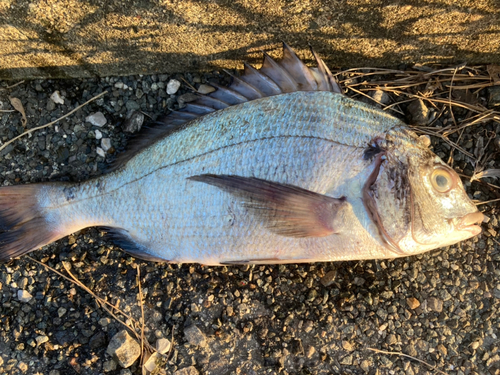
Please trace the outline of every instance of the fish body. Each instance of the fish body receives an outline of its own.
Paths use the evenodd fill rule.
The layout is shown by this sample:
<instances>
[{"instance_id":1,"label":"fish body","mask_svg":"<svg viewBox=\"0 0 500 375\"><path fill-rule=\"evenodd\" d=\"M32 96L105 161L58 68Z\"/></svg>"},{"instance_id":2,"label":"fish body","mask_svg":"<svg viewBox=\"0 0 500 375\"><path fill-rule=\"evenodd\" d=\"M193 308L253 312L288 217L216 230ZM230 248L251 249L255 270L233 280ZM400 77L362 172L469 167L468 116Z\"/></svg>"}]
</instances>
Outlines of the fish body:
<instances>
[{"instance_id":1,"label":"fish body","mask_svg":"<svg viewBox=\"0 0 500 375\"><path fill-rule=\"evenodd\" d=\"M195 262L211 265L239 263L284 263L391 258L416 254L463 240L479 233L482 216L467 196L456 173L428 149L428 139L417 136L401 121L380 110L342 95L322 61L318 59L319 69L310 70L298 61L294 53L285 46L285 58L278 67L267 59L259 72L247 66L245 74L228 89L220 88L218 96L204 98L171 118L172 127L152 133L150 141L124 158L122 165L110 173L79 184L54 183L0 188L0 221L7 230L0 237L0 260L8 260L87 226L106 226L116 242L131 254L148 260L178 262ZM283 71L287 72L296 84L290 89Z\"/></svg>"}]
</instances>

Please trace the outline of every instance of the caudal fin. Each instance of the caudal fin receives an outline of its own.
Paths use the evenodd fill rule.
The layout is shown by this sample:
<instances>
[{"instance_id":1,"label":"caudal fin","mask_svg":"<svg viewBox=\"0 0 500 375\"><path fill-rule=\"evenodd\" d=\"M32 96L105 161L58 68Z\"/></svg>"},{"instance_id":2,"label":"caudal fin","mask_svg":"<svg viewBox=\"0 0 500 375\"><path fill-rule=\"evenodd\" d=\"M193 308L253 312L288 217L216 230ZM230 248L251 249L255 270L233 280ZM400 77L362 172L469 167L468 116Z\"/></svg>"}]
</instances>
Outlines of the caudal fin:
<instances>
[{"instance_id":1,"label":"caudal fin","mask_svg":"<svg viewBox=\"0 0 500 375\"><path fill-rule=\"evenodd\" d=\"M46 222L43 212L39 209L37 201L40 190L47 185L41 184L0 187L0 262L5 262L34 250L40 247L48 244L64 236Z\"/></svg>"}]
</instances>

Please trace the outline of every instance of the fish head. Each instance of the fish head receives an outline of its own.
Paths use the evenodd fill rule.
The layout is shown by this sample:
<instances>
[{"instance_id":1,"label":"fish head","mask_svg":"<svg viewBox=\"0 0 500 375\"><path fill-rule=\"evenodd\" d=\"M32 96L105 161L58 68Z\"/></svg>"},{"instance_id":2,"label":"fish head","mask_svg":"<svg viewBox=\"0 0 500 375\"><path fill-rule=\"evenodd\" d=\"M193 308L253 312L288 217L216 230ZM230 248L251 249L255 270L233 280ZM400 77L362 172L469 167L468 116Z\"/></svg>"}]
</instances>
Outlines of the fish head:
<instances>
[{"instance_id":1,"label":"fish head","mask_svg":"<svg viewBox=\"0 0 500 375\"><path fill-rule=\"evenodd\" d=\"M415 254L441 247L451 245L479 234L481 230L479 224L485 218L468 196L458 174L428 148L428 140L410 137L410 142L403 142L398 149L387 152L387 157L381 167L376 181L373 185L375 206L379 217L379 230L388 247L392 247L399 256Z\"/></svg>"}]
</instances>

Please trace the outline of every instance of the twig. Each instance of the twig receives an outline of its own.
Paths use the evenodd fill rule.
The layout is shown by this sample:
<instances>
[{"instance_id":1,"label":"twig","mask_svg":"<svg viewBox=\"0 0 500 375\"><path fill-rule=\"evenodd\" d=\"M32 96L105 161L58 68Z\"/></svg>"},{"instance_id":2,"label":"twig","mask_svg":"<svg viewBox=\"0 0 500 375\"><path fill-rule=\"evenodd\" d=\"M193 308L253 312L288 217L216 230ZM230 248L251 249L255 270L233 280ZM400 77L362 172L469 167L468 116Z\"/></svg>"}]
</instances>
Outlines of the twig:
<instances>
[{"instance_id":1,"label":"twig","mask_svg":"<svg viewBox=\"0 0 500 375\"><path fill-rule=\"evenodd\" d=\"M396 355L405 357L419 362L426 365L427 366L438 373L445 375L449 375L448 374L438 369L434 366L424 361L412 356L403 353L386 351L373 348L367 348L367 349L378 353L390 355Z\"/></svg>"},{"instance_id":2,"label":"twig","mask_svg":"<svg viewBox=\"0 0 500 375\"><path fill-rule=\"evenodd\" d=\"M25 81L23 80L19 82L10 86L4 87L6 88L1 88L0 90L5 90L13 88L24 83Z\"/></svg>"},{"instance_id":3,"label":"twig","mask_svg":"<svg viewBox=\"0 0 500 375\"><path fill-rule=\"evenodd\" d=\"M89 100L61 117L51 122L41 126L30 129L19 135L10 140L1 146L0 147L0 151L1 151L9 145L18 139L37 130L39 130L50 126L69 116L86 105L104 95L108 93L108 91L105 91L95 96Z\"/></svg>"},{"instance_id":4,"label":"twig","mask_svg":"<svg viewBox=\"0 0 500 375\"><path fill-rule=\"evenodd\" d=\"M144 352L144 323L145 325L144 316L144 312L142 300L143 299L140 278L140 268L138 264L136 264L137 274L137 280L139 292L139 300L138 302L140 306L141 310L141 363L141 369L144 364L144 357L145 359Z\"/></svg>"},{"instance_id":5,"label":"twig","mask_svg":"<svg viewBox=\"0 0 500 375\"><path fill-rule=\"evenodd\" d=\"M476 206L484 204L492 203L495 202L500 201L500 198L496 198L498 199L488 200L490 201L484 201L476 203L475 202Z\"/></svg>"}]
</instances>

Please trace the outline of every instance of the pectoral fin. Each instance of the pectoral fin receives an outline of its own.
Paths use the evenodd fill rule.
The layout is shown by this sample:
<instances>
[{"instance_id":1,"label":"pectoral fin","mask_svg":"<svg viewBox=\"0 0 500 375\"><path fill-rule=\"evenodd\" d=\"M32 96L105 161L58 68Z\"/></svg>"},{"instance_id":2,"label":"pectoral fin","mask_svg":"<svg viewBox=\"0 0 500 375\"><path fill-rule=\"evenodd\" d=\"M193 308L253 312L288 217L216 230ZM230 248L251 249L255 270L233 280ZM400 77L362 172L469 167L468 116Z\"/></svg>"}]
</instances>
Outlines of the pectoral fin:
<instances>
[{"instance_id":1,"label":"pectoral fin","mask_svg":"<svg viewBox=\"0 0 500 375\"><path fill-rule=\"evenodd\" d=\"M230 175L216 175L206 174L188 178L192 180L202 182L215 186L237 197L242 199L242 205L252 213L262 219L264 223L272 232L289 237L324 237L338 232L339 228L334 226L340 210L346 205L345 198L336 199L294 186L272 182L266 180Z\"/></svg>"}]
</instances>

